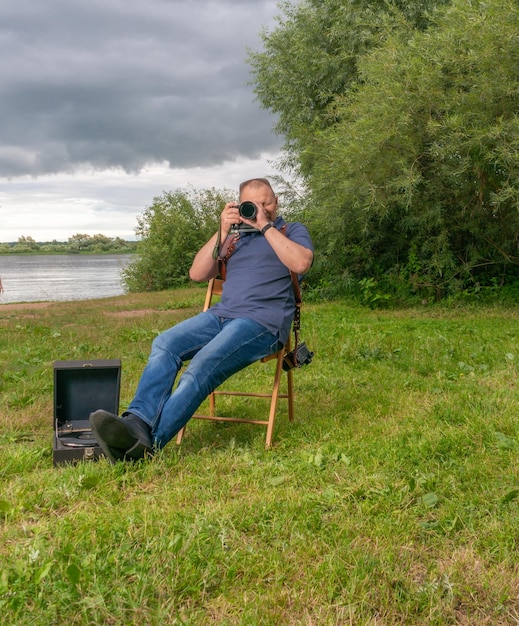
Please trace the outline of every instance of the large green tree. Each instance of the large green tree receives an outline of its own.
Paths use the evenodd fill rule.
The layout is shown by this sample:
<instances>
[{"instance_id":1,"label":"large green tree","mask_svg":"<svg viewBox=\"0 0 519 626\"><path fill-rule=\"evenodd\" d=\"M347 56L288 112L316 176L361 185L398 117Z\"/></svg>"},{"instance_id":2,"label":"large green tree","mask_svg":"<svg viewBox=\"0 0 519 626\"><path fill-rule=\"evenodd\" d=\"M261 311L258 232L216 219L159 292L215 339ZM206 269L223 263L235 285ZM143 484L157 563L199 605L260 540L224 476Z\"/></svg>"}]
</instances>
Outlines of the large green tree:
<instances>
[{"instance_id":1,"label":"large green tree","mask_svg":"<svg viewBox=\"0 0 519 626\"><path fill-rule=\"evenodd\" d=\"M343 0L305 0L297 2L283 1L279 6L283 14L278 19L278 27L271 31L265 29L262 34L263 51L249 53L249 61L254 79L255 92L262 106L277 114L276 131L285 137L286 163L305 175L312 171L315 160L311 147L314 135L336 122L333 111L333 105L337 97L348 93L357 82L359 61L367 52L380 45L394 30L427 28L429 11L436 6L444 4L450 0Z\"/></svg>"},{"instance_id":2,"label":"large green tree","mask_svg":"<svg viewBox=\"0 0 519 626\"><path fill-rule=\"evenodd\" d=\"M404 279L419 291L430 290L437 295L476 284L516 279L519 274L519 12L516 0L456 1L436 18L434 26L409 38L394 33L380 48L363 58L359 65L360 84L353 94L335 102L336 125L313 137L315 165L310 176L310 187L326 209L318 219L329 250L333 250L328 259L360 276L389 273Z\"/></svg>"},{"instance_id":3,"label":"large green tree","mask_svg":"<svg viewBox=\"0 0 519 626\"><path fill-rule=\"evenodd\" d=\"M187 283L189 269L195 254L217 229L221 212L225 203L234 198L235 193L229 190L217 190L213 189L197 190L188 188L164 193L154 199L152 204L138 218L136 233L140 238L136 258L123 272L124 282L130 291L151 291L168 289Z\"/></svg>"},{"instance_id":4,"label":"large green tree","mask_svg":"<svg viewBox=\"0 0 519 626\"><path fill-rule=\"evenodd\" d=\"M422 291L428 288L440 296L447 290L496 279L515 278L518 256L518 88L518 8L515 0L504 0L404 3L391 1L309 0L298 5L283 4L286 18L273 33L264 33L265 50L251 57L260 102L279 114L278 131L286 136L287 162L301 172L313 198L313 234L319 250L313 276L339 278L389 277Z\"/></svg>"}]
</instances>

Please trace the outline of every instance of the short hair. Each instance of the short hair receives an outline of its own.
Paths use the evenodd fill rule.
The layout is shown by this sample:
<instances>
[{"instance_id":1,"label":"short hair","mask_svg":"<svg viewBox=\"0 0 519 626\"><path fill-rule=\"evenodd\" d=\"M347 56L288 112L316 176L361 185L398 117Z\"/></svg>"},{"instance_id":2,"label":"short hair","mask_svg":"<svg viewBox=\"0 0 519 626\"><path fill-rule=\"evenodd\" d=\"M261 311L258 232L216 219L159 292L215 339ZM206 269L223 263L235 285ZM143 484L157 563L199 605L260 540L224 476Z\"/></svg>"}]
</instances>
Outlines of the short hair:
<instances>
[{"instance_id":1,"label":"short hair","mask_svg":"<svg viewBox=\"0 0 519 626\"><path fill-rule=\"evenodd\" d=\"M239 190L240 196L244 189L250 186L257 188L262 186L266 186L271 190L273 195L275 196L275 193L271 185L270 181L266 178L253 178L247 180L243 182L239 185Z\"/></svg>"}]
</instances>

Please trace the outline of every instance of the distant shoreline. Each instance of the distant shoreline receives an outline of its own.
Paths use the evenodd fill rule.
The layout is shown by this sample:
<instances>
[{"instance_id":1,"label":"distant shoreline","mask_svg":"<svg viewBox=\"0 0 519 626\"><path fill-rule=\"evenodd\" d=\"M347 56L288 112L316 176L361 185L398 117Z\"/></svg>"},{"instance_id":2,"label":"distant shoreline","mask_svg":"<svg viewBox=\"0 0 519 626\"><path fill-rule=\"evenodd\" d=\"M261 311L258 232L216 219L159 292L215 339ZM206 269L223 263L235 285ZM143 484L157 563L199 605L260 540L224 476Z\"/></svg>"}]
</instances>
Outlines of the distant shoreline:
<instances>
[{"instance_id":1,"label":"distant shoreline","mask_svg":"<svg viewBox=\"0 0 519 626\"><path fill-rule=\"evenodd\" d=\"M136 250L104 250L100 251L96 250L84 250L76 251L72 250L54 251L29 250L25 251L18 250L6 251L0 249L0 256L22 255L25 256L53 256L76 255L123 255L134 254Z\"/></svg>"},{"instance_id":2,"label":"distant shoreline","mask_svg":"<svg viewBox=\"0 0 519 626\"><path fill-rule=\"evenodd\" d=\"M67 241L56 241L58 240L39 242L35 241L32 237L22 237L16 242L6 242L0 243L0 256L8 256L13 254L28 255L56 255L79 254L132 254L136 252L138 248L139 240L126 240L118 237L114 238L100 234L92 236L84 234L76 234Z\"/></svg>"}]
</instances>

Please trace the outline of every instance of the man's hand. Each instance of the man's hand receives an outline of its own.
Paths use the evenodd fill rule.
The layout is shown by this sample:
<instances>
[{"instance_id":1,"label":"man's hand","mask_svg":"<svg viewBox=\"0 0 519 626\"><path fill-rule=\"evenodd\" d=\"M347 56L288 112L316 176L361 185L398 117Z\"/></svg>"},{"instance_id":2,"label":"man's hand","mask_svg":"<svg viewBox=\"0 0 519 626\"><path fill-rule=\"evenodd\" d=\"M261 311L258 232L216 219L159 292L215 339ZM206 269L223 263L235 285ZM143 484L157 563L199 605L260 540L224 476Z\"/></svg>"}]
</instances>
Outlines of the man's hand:
<instances>
[{"instance_id":1,"label":"man's hand","mask_svg":"<svg viewBox=\"0 0 519 626\"><path fill-rule=\"evenodd\" d=\"M256 218L253 220L246 219L240 215L239 204L231 202L226 204L221 215L221 229L222 239L229 234L232 225L242 223L246 224L256 229L261 230L265 225L271 221L271 217L265 208L253 203L256 207Z\"/></svg>"},{"instance_id":2,"label":"man's hand","mask_svg":"<svg viewBox=\"0 0 519 626\"><path fill-rule=\"evenodd\" d=\"M255 228L261 231L261 229L265 226L271 221L273 221L273 217L268 211L265 207L259 206L255 203L253 203L256 207L256 218L253 220L251 220L240 217L239 221Z\"/></svg>"},{"instance_id":3,"label":"man's hand","mask_svg":"<svg viewBox=\"0 0 519 626\"><path fill-rule=\"evenodd\" d=\"M244 221L240 216L239 209L239 205L235 202L228 202L225 206L222 212L220 220L220 226L221 230L222 240L223 241L230 231L233 224L236 224Z\"/></svg>"}]
</instances>

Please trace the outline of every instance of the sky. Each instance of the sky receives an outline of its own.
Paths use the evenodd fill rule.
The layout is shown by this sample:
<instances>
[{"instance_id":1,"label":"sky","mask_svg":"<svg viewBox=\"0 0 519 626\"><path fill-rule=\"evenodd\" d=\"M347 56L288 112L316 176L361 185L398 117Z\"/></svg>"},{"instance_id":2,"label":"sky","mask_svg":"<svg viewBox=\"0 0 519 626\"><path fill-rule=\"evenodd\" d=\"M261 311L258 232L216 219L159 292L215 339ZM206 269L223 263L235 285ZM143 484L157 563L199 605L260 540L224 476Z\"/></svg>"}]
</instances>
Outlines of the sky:
<instances>
[{"instance_id":1,"label":"sky","mask_svg":"<svg viewBox=\"0 0 519 626\"><path fill-rule=\"evenodd\" d=\"M260 30L276 28L277 0L23 0L0 0L0 242L16 241L27 235L38 241L65 241L77 233L134 239L138 215L164 192L191 187L231 189L249 177L274 175L283 139L274 133L275 116L261 108L254 95L246 49L261 50Z\"/></svg>"}]
</instances>

